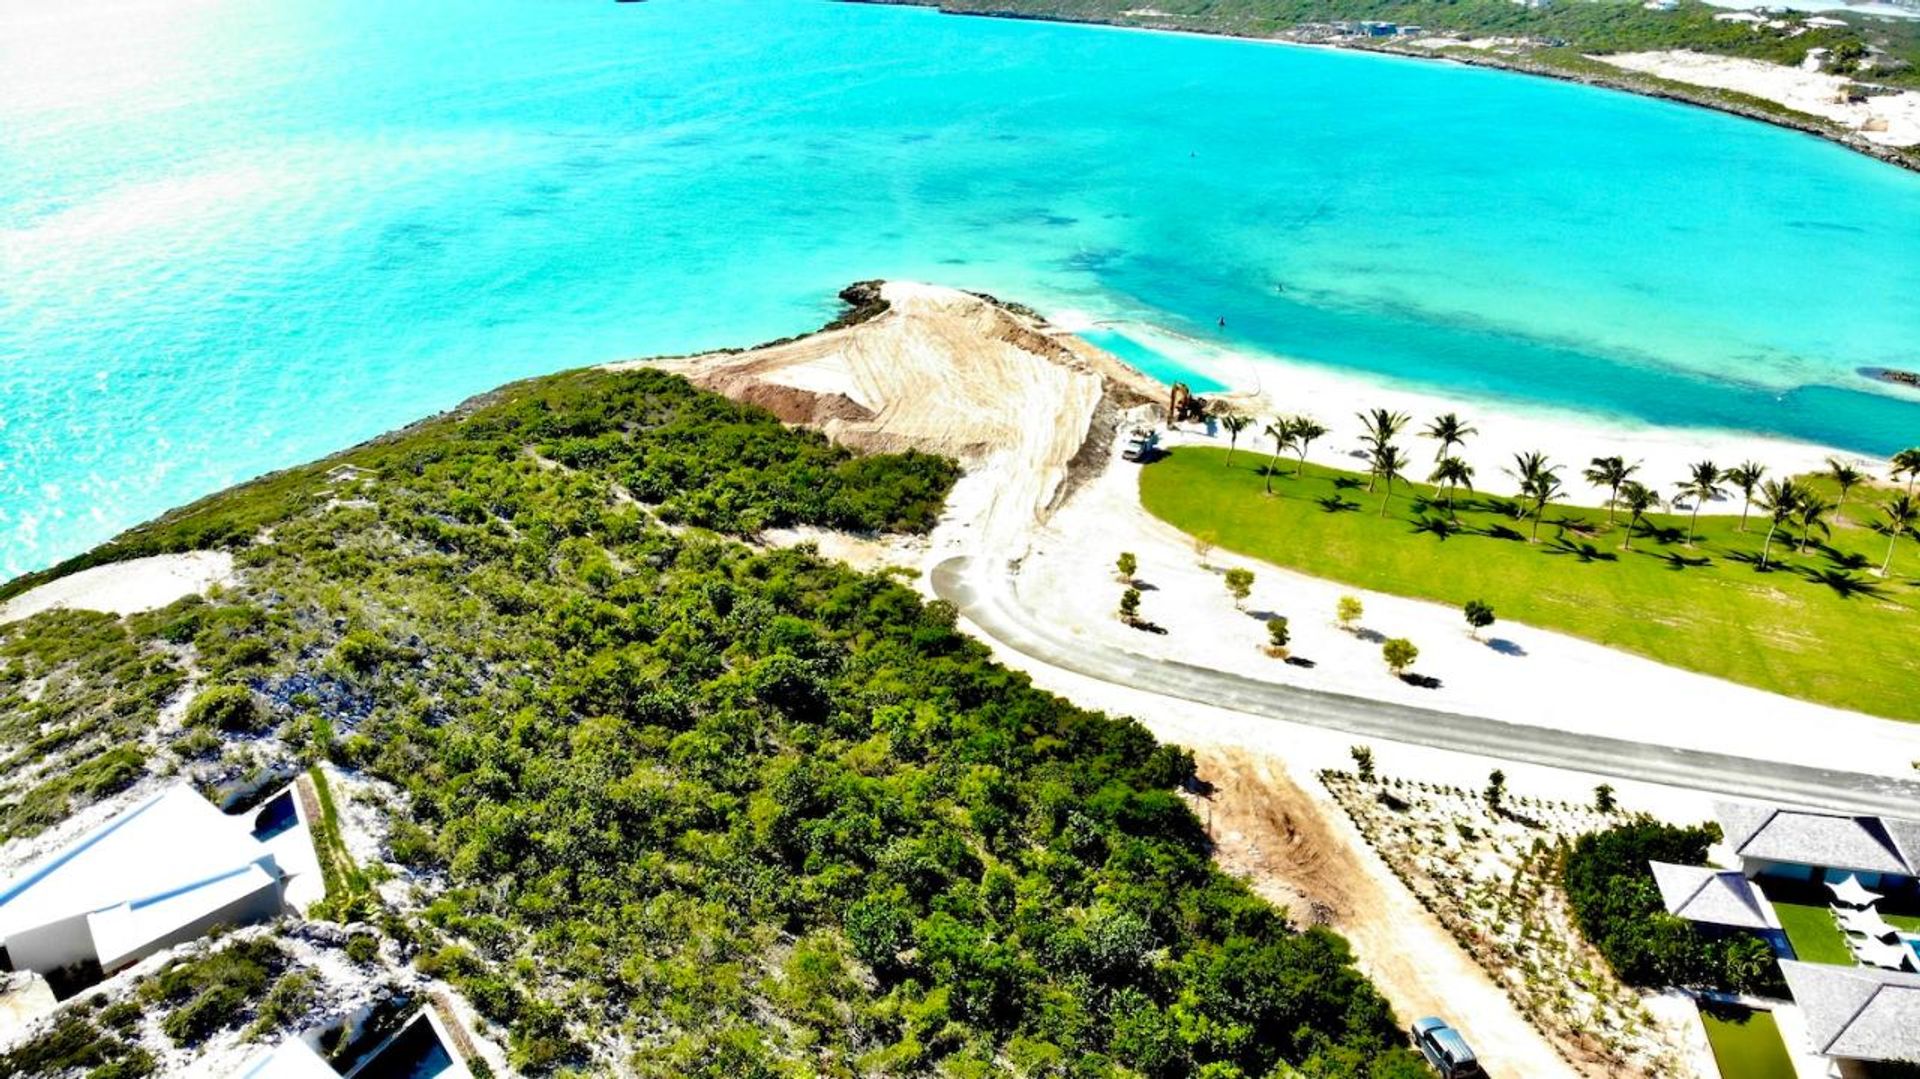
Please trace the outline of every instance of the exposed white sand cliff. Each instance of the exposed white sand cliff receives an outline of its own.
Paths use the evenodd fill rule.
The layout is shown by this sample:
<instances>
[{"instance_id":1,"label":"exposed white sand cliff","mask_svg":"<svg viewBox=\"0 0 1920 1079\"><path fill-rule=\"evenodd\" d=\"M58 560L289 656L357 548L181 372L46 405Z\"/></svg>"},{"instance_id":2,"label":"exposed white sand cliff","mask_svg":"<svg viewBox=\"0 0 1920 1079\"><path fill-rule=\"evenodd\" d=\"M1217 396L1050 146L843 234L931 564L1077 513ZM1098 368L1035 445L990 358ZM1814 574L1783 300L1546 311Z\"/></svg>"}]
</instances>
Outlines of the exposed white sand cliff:
<instances>
[{"instance_id":1,"label":"exposed white sand cliff","mask_svg":"<svg viewBox=\"0 0 1920 1079\"><path fill-rule=\"evenodd\" d=\"M1859 133L1866 140L1883 145L1901 147L1920 145L1920 92L1912 91L1854 99L1848 92L1855 81L1843 76L1744 58L1717 56L1682 50L1600 55L1591 58L1614 66L1688 84L1738 92L1769 100L1797 111L1834 121Z\"/></svg>"},{"instance_id":2,"label":"exposed white sand cliff","mask_svg":"<svg viewBox=\"0 0 1920 1079\"><path fill-rule=\"evenodd\" d=\"M45 583L0 605L0 623L13 622L52 608L76 608L124 615L162 607L188 595L197 594L232 578L234 567L233 555L223 551L202 551L146 557L94 567Z\"/></svg>"}]
</instances>

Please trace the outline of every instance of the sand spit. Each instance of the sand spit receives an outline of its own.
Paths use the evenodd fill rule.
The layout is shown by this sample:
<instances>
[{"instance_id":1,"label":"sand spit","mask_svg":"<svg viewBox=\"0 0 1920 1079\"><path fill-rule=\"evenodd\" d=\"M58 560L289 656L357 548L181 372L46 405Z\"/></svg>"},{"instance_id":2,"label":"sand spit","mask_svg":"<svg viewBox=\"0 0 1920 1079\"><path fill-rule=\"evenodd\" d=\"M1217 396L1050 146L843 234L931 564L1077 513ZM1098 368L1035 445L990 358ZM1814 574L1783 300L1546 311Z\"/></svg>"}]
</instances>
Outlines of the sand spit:
<instances>
[{"instance_id":1,"label":"sand spit","mask_svg":"<svg viewBox=\"0 0 1920 1079\"><path fill-rule=\"evenodd\" d=\"M980 295L914 283L890 282L861 288L876 291L886 309L858 323L739 353L720 353L652 363L730 397L762 405L788 421L816 426L840 443L870 451L922 450L954 456L968 472L950 500L949 523L934 541L1017 553L1036 524L1069 491L1073 463L1098 427L1095 418L1160 396L1161 387L1108 355L1033 316Z\"/></svg>"},{"instance_id":2,"label":"sand spit","mask_svg":"<svg viewBox=\"0 0 1920 1079\"><path fill-rule=\"evenodd\" d=\"M1687 84L1744 93L1835 122L1882 146L1905 147L1920 145L1920 92L1913 91L1860 97L1852 93L1855 81L1844 76L1742 58L1717 56L1682 50L1592 56L1596 60L1621 68Z\"/></svg>"},{"instance_id":3,"label":"sand spit","mask_svg":"<svg viewBox=\"0 0 1920 1079\"><path fill-rule=\"evenodd\" d=\"M1671 497L1693 461L1713 460L1724 469L1750 459L1765 465L1772 476L1824 471L1828 458L1838 458L1884 480L1885 460L1806 442L1724 430L1650 426L1569 409L1517 406L1377 381L1309 363L1244 352L1228 346L1128 323L1125 332L1184 366L1234 389L1224 400L1259 421L1240 437L1239 447L1265 453L1272 445L1257 433L1267 420L1277 415L1308 414L1330 428L1329 436L1312 444L1310 462L1360 472L1366 469L1358 413L1384 407L1413 417L1401 440L1415 464L1416 478L1425 479L1436 445L1417 433L1440 413L1455 412L1478 432L1454 452L1476 469L1475 486L1488 493L1511 494L1514 488L1507 471L1517 453L1540 451L1561 468L1567 489L1555 504L1603 506L1607 492L1588 485L1579 475L1594 457L1616 454L1640 468L1634 478ZM1736 492L1703 505L1702 513L1740 514L1743 501Z\"/></svg>"},{"instance_id":4,"label":"sand spit","mask_svg":"<svg viewBox=\"0 0 1920 1079\"><path fill-rule=\"evenodd\" d=\"M0 624L22 619L52 608L76 608L123 615L159 608L186 596L201 593L232 578L234 571L233 555L223 551L202 551L144 557L95 567L47 582L0 605Z\"/></svg>"}]
</instances>

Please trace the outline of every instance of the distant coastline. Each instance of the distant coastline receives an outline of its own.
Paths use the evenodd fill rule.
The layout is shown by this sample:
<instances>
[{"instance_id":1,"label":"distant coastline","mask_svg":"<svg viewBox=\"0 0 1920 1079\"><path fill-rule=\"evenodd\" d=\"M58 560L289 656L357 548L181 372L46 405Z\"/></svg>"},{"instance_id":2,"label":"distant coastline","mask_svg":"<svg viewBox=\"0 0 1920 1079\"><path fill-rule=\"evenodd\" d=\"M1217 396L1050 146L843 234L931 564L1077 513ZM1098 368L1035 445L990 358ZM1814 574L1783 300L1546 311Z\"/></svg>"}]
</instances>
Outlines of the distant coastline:
<instances>
[{"instance_id":1,"label":"distant coastline","mask_svg":"<svg viewBox=\"0 0 1920 1079\"><path fill-rule=\"evenodd\" d=\"M1485 53L1442 52L1432 49L1390 44L1391 39L1308 41L1279 36L1250 34L1192 25L1159 25L1120 15L1062 12L1048 13L994 9L963 9L951 7L943 0L837 0L844 3L926 8L948 15L1093 26L1366 53L1492 69L1549 78L1558 81L1633 94L1733 115L1820 138L1888 164L1920 174L1920 145L1902 148L1875 143L1840 125L1761 98L1626 71L1574 71L1522 57Z\"/></svg>"}]
</instances>

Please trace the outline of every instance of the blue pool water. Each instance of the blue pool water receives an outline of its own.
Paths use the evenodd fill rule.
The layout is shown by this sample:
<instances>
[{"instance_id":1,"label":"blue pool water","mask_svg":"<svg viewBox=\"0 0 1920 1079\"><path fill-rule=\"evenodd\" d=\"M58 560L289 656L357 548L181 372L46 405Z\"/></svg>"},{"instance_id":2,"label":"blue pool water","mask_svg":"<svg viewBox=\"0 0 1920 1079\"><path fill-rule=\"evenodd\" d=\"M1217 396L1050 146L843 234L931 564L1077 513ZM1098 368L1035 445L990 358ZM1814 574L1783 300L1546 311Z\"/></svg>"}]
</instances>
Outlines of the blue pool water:
<instances>
[{"instance_id":1,"label":"blue pool water","mask_svg":"<svg viewBox=\"0 0 1920 1079\"><path fill-rule=\"evenodd\" d=\"M362 439L514 377L602 360L751 342L801 331L831 315L838 286L878 275L934 280L1429 387L1636 418L1780 433L1876 452L1920 441L1920 397L1865 382L1857 366L1920 367L1920 178L1809 138L1685 107L1500 73L1362 55L798 0L409 0L63 0L0 5L0 577L52 562L189 497Z\"/></svg>"}]
</instances>

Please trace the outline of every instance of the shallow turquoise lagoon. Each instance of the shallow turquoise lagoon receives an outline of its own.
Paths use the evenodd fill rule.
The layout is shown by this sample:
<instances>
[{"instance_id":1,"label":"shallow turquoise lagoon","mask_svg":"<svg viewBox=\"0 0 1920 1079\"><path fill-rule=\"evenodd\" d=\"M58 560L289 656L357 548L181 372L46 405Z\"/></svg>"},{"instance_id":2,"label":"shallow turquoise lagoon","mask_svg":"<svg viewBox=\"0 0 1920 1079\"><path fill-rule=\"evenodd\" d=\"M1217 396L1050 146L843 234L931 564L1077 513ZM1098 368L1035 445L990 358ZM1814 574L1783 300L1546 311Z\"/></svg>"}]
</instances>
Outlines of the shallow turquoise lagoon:
<instances>
[{"instance_id":1,"label":"shallow turquoise lagoon","mask_svg":"<svg viewBox=\"0 0 1920 1079\"><path fill-rule=\"evenodd\" d=\"M1184 365L1178 361L1114 328L1093 328L1078 332L1078 336L1124 361L1135 369L1169 385L1183 381L1191 391L1198 393L1218 392L1229 387Z\"/></svg>"},{"instance_id":2,"label":"shallow turquoise lagoon","mask_svg":"<svg viewBox=\"0 0 1920 1079\"><path fill-rule=\"evenodd\" d=\"M1900 397L1855 375L1860 366L1920 366L1920 178L1805 137L1697 110L1494 72L1270 46L794 0L525 1L65 0L0 6L0 577L46 564L195 495L362 439L511 378L594 361L751 342L801 331L829 316L842 283L885 275L933 280L1199 335L1221 333L1227 343L1406 382L1634 418L1779 433L1877 452L1920 441L1920 396Z\"/></svg>"}]
</instances>

